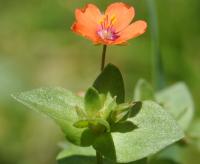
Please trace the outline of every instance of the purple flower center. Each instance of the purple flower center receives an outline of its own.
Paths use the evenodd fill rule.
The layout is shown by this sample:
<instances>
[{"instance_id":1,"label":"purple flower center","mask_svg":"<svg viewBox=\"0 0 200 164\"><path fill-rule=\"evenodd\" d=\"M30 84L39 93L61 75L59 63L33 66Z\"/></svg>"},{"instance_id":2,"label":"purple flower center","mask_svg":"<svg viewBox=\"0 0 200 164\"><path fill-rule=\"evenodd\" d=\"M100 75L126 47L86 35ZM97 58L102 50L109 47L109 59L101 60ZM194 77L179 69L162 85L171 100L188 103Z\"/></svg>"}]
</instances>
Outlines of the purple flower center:
<instances>
[{"instance_id":1,"label":"purple flower center","mask_svg":"<svg viewBox=\"0 0 200 164\"><path fill-rule=\"evenodd\" d=\"M120 37L119 36L118 34L113 27L114 24L116 20L115 16L111 17L111 19L108 18L108 15L105 16L101 19L99 24L100 24L98 31L97 29L97 34L101 39L106 40L114 41L115 40Z\"/></svg>"}]
</instances>

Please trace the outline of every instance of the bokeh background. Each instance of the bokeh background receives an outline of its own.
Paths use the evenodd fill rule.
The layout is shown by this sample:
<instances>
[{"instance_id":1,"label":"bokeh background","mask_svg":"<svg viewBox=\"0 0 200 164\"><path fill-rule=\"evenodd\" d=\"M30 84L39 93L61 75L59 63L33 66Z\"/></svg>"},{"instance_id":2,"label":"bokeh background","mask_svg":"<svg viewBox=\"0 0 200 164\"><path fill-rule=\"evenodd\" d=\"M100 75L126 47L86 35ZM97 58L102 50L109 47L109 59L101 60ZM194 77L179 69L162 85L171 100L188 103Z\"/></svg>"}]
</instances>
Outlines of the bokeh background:
<instances>
[{"instance_id":1,"label":"bokeh background","mask_svg":"<svg viewBox=\"0 0 200 164\"><path fill-rule=\"evenodd\" d=\"M88 2L97 4L103 11L114 0L28 0L0 0L0 164L56 164L55 158L60 149L58 143L64 141L64 137L60 129L51 120L28 109L11 98L10 94L44 86L60 86L76 92L84 90L90 86L100 70L101 46L95 46L89 41L72 33L70 27L74 20L74 9L83 6ZM156 0L160 38L160 44L166 76L166 81L168 85L172 84L177 81L185 81L189 87L194 98L196 110L195 116L198 117L200 109L200 74L200 23L199 19L200 13L200 0ZM126 82L127 97L131 98L136 81L141 77L146 79L151 82L152 80L151 72L152 68L151 39L149 29L145 34L138 38L130 41L128 46L113 46L108 48L107 55L107 61L111 62L120 68ZM123 0L136 8L136 19L144 19L149 21L149 15L146 0Z\"/></svg>"}]
</instances>

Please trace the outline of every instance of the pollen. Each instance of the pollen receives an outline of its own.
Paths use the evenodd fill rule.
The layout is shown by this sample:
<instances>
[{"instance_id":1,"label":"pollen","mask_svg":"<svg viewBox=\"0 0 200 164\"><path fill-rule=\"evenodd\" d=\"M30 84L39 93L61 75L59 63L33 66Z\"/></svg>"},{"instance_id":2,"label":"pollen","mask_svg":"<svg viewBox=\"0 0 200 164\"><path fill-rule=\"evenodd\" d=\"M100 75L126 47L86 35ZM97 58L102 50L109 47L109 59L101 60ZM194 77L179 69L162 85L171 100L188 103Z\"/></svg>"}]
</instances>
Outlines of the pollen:
<instances>
[{"instance_id":1,"label":"pollen","mask_svg":"<svg viewBox=\"0 0 200 164\"><path fill-rule=\"evenodd\" d=\"M115 24L116 20L116 17L113 15L111 18L111 24Z\"/></svg>"}]
</instances>

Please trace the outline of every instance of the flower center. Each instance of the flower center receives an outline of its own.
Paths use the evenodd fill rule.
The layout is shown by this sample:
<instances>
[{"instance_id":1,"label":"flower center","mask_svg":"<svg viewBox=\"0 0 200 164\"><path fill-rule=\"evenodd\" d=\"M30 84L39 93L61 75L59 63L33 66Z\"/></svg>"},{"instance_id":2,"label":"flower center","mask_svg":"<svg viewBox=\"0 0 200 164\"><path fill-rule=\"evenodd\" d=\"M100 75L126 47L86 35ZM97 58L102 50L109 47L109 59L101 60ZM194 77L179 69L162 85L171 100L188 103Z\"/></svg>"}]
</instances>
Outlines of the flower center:
<instances>
[{"instance_id":1,"label":"flower center","mask_svg":"<svg viewBox=\"0 0 200 164\"><path fill-rule=\"evenodd\" d=\"M108 40L112 41L116 40L119 36L113 26L116 21L116 17L114 16L113 16L109 19L108 15L104 16L99 22L100 26L98 30L97 31L98 36L102 39L104 40Z\"/></svg>"}]
</instances>

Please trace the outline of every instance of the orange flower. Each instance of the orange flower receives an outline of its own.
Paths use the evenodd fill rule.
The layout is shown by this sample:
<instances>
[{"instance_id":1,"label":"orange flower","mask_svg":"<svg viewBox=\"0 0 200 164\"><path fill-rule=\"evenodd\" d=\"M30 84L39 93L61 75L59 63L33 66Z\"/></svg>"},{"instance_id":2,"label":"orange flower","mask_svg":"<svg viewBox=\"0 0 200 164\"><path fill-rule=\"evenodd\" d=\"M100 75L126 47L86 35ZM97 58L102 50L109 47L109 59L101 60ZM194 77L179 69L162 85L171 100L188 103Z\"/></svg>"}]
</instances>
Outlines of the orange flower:
<instances>
[{"instance_id":1,"label":"orange flower","mask_svg":"<svg viewBox=\"0 0 200 164\"><path fill-rule=\"evenodd\" d=\"M102 14L98 8L94 4L90 4L86 5L86 7L82 9L76 9L75 12L76 22L72 25L71 30L72 28L73 32L77 33L87 38L92 41L93 41L94 44L115 45L127 43L125 42L142 34L146 31L147 26L146 22L141 20L131 23L133 18L134 18L135 14L134 8L128 5L121 2L117 2L110 5L109 5L104 14Z\"/></svg>"}]
</instances>

